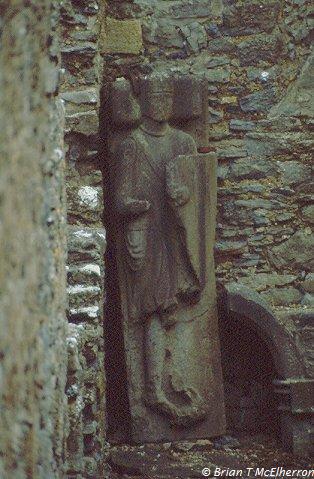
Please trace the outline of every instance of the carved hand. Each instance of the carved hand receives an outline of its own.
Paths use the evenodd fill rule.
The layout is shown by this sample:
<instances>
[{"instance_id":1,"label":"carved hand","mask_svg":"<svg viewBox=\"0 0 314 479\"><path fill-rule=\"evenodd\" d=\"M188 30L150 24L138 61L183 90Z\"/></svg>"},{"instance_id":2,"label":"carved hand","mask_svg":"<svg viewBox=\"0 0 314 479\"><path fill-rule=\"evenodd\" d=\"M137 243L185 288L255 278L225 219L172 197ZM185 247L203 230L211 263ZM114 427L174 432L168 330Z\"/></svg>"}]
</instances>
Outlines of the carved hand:
<instances>
[{"instance_id":1,"label":"carved hand","mask_svg":"<svg viewBox=\"0 0 314 479\"><path fill-rule=\"evenodd\" d=\"M127 197L129 198L126 198L124 203L125 208L129 213L134 214L140 214L145 212L148 211L151 206L151 205L148 200L143 200L131 198Z\"/></svg>"},{"instance_id":2,"label":"carved hand","mask_svg":"<svg viewBox=\"0 0 314 479\"><path fill-rule=\"evenodd\" d=\"M190 194L189 189L185 186L179 186L171 192L171 197L174 202L176 206L182 206L186 204L189 200L190 198Z\"/></svg>"}]
</instances>

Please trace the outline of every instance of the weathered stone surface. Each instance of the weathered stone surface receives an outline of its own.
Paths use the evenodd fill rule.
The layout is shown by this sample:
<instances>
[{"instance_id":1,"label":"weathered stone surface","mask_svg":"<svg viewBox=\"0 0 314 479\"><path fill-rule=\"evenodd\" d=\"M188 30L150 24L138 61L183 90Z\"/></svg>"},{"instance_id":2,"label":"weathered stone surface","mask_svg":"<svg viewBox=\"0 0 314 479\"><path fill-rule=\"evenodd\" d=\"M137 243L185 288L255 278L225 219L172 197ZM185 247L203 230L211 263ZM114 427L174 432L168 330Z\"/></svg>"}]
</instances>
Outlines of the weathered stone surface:
<instances>
[{"instance_id":1,"label":"weathered stone surface","mask_svg":"<svg viewBox=\"0 0 314 479\"><path fill-rule=\"evenodd\" d=\"M164 456L165 453L158 453L153 447L152 450L147 449L139 451L128 449L126 447L119 450L118 448L113 449L110 456L110 464L115 472L131 474L137 476L141 475L146 476L154 471L155 478L159 477L166 478L170 477L173 478L181 477L196 478L203 478L202 469L197 465L188 465L172 459L169 455ZM214 466L211 462L210 466Z\"/></svg>"},{"instance_id":2,"label":"weathered stone surface","mask_svg":"<svg viewBox=\"0 0 314 479\"><path fill-rule=\"evenodd\" d=\"M77 226L68 227L68 248L69 260L74 264L78 262L94 263L99 264L104 253L106 245L106 241L105 230L98 228L89 228Z\"/></svg>"},{"instance_id":3,"label":"weathered stone surface","mask_svg":"<svg viewBox=\"0 0 314 479\"><path fill-rule=\"evenodd\" d=\"M0 215L1 219L0 236L0 330L0 478L64 478L63 458L66 433L66 406L64 393L66 380L65 313L65 214L63 132L64 113L61 102L57 100L59 57L57 38L57 3L47 0L26 3L18 0L13 2L1 2L0 93Z\"/></svg>"},{"instance_id":4,"label":"weathered stone surface","mask_svg":"<svg viewBox=\"0 0 314 479\"><path fill-rule=\"evenodd\" d=\"M255 67L249 66L247 69L247 76L249 80L254 81L258 81L265 84L273 82L277 79L279 74L280 74L279 69L277 65L275 65L271 67Z\"/></svg>"},{"instance_id":5,"label":"weathered stone surface","mask_svg":"<svg viewBox=\"0 0 314 479\"><path fill-rule=\"evenodd\" d=\"M70 429L68 437L65 470L67 477L83 478L107 477L105 472L106 464L105 430L106 424L104 353L103 309L104 297L104 264L105 232L102 225L103 215L103 181L98 162L99 138L99 101L103 67L100 51L100 27L106 21L103 2L92 0L76 1L64 0L61 7L61 33L66 44L70 44L63 56L62 96L65 102L67 121L66 147L67 146L66 164L68 240L68 274L69 304L67 315L70 326L68 341L74 344L76 371L68 370L68 385L66 392L68 399L68 418ZM64 9L72 9L70 26L64 13Z\"/></svg>"},{"instance_id":6,"label":"weathered stone surface","mask_svg":"<svg viewBox=\"0 0 314 479\"><path fill-rule=\"evenodd\" d=\"M180 29L181 34L185 39L188 48L191 52L196 53L202 49L207 46L207 41L208 43L206 31L203 25L197 22L193 22L189 24L181 26Z\"/></svg>"},{"instance_id":7,"label":"weathered stone surface","mask_svg":"<svg viewBox=\"0 0 314 479\"><path fill-rule=\"evenodd\" d=\"M301 268L306 271L311 271L314 265L313 253L314 241L312 231L304 230L298 231L287 240L279 245L269 249L269 255L271 263L278 269L297 270Z\"/></svg>"},{"instance_id":8,"label":"weathered stone surface","mask_svg":"<svg viewBox=\"0 0 314 479\"><path fill-rule=\"evenodd\" d=\"M97 104L99 99L98 91L94 88L92 89L81 90L77 91L78 90L70 91L65 91L61 93L61 98L68 102L76 104Z\"/></svg>"},{"instance_id":9,"label":"weathered stone surface","mask_svg":"<svg viewBox=\"0 0 314 479\"><path fill-rule=\"evenodd\" d=\"M222 254L226 254L230 255L231 254L235 255L243 252L248 249L247 248L247 242L245 241L218 241L220 242L216 242L215 248L218 253Z\"/></svg>"},{"instance_id":10,"label":"weathered stone surface","mask_svg":"<svg viewBox=\"0 0 314 479\"><path fill-rule=\"evenodd\" d=\"M229 57L225 55L220 55L222 56L213 56L208 60L207 67L210 68L214 68L219 67L225 65L229 65L231 60L230 59Z\"/></svg>"},{"instance_id":11,"label":"weathered stone surface","mask_svg":"<svg viewBox=\"0 0 314 479\"><path fill-rule=\"evenodd\" d=\"M224 27L229 35L246 35L263 31L270 32L276 25L277 19L281 6L279 0L267 0L262 3L256 0L247 0L243 1L237 1L230 4L229 8L226 8L224 12Z\"/></svg>"},{"instance_id":12,"label":"weathered stone surface","mask_svg":"<svg viewBox=\"0 0 314 479\"><path fill-rule=\"evenodd\" d=\"M259 292L271 287L285 286L293 283L297 280L297 276L291 275L283 275L275 273L257 273L253 275L246 278L242 278L241 281L243 283L254 288L255 290Z\"/></svg>"},{"instance_id":13,"label":"weathered stone surface","mask_svg":"<svg viewBox=\"0 0 314 479\"><path fill-rule=\"evenodd\" d=\"M311 273L306 276L304 281L301 284L302 288L307 292L310 293L314 293L314 273Z\"/></svg>"},{"instance_id":14,"label":"weathered stone surface","mask_svg":"<svg viewBox=\"0 0 314 479\"><path fill-rule=\"evenodd\" d=\"M230 130L237 131L251 131L255 129L256 128L256 124L254 122L250 121L241 120L236 119L232 119L230 122Z\"/></svg>"},{"instance_id":15,"label":"weathered stone surface","mask_svg":"<svg viewBox=\"0 0 314 479\"><path fill-rule=\"evenodd\" d=\"M102 28L101 49L103 53L117 53L138 55L143 50L142 36L141 23L137 20L133 19L127 20L117 20L113 18L107 17Z\"/></svg>"},{"instance_id":16,"label":"weathered stone surface","mask_svg":"<svg viewBox=\"0 0 314 479\"><path fill-rule=\"evenodd\" d=\"M304 182L308 180L311 176L311 166L302 164L296 161L288 161L286 162L282 162L278 164L279 168L282 173L282 179L285 184L292 185Z\"/></svg>"},{"instance_id":17,"label":"weathered stone surface","mask_svg":"<svg viewBox=\"0 0 314 479\"><path fill-rule=\"evenodd\" d=\"M217 148L218 158L221 159L233 159L237 158L246 157L247 155L247 151L244 142L241 140L226 140L225 142L221 142L218 149Z\"/></svg>"},{"instance_id":18,"label":"weathered stone surface","mask_svg":"<svg viewBox=\"0 0 314 479\"><path fill-rule=\"evenodd\" d=\"M258 35L251 38L247 39L242 42L238 44L238 52L240 63L242 66L259 64L260 62L265 61L271 63L275 63L282 51L283 47L283 40L278 36L262 35Z\"/></svg>"},{"instance_id":19,"label":"weathered stone surface","mask_svg":"<svg viewBox=\"0 0 314 479\"><path fill-rule=\"evenodd\" d=\"M225 436L216 440L216 445L222 445L220 449L215 448L211 445L199 449L197 445L198 441L194 441L194 446L191 450L185 451L175 450L175 444L168 443L164 444L133 447L124 445L115 446L112 450L110 462L113 470L111 479L144 479L148 478L155 479L190 479L196 477L204 477L203 469L205 463L211 470L213 475L217 466L216 475L220 471L229 468L229 472L239 469L245 470L249 467L254 469L263 467L268 470L280 463L284 469L299 469L310 468L310 460L297 458L281 451L274 439L268 436L267 440L256 436L253 441L244 434L239 440L235 437ZM247 479L247 475L243 476Z\"/></svg>"},{"instance_id":20,"label":"weathered stone surface","mask_svg":"<svg viewBox=\"0 0 314 479\"><path fill-rule=\"evenodd\" d=\"M302 297L302 293L294 287L290 287L288 288L272 289L261 293L261 296L270 304L276 306L285 306L293 304L297 304L301 302Z\"/></svg>"},{"instance_id":21,"label":"weathered stone surface","mask_svg":"<svg viewBox=\"0 0 314 479\"><path fill-rule=\"evenodd\" d=\"M283 116L289 115L294 116L306 116L313 117L314 110L311 98L313 98L313 75L314 55L311 53L305 62L300 74L294 83L293 82L280 102L271 109L270 113L270 117Z\"/></svg>"},{"instance_id":22,"label":"weathered stone surface","mask_svg":"<svg viewBox=\"0 0 314 479\"><path fill-rule=\"evenodd\" d=\"M173 5L169 8L169 16L180 19L190 18L197 17L197 18L206 17L210 14L214 16L219 16L222 11L222 0L195 0L192 4L189 0L185 0L181 2Z\"/></svg>"},{"instance_id":23,"label":"weathered stone surface","mask_svg":"<svg viewBox=\"0 0 314 479\"><path fill-rule=\"evenodd\" d=\"M301 211L302 216L305 221L313 224L314 222L314 205L308 205L310 206L305 206Z\"/></svg>"},{"instance_id":24,"label":"weathered stone surface","mask_svg":"<svg viewBox=\"0 0 314 479\"><path fill-rule=\"evenodd\" d=\"M241 179L258 179L267 177L272 176L276 173L276 166L273 161L267 159L261 158L246 158L237 160L231 164L229 172L229 177L236 180Z\"/></svg>"},{"instance_id":25,"label":"weathered stone surface","mask_svg":"<svg viewBox=\"0 0 314 479\"><path fill-rule=\"evenodd\" d=\"M139 79L139 89L143 123L134 131L125 130L123 140L113 130L111 152L113 162L116 166L114 183L115 213L118 219L112 226L116 244L122 320L131 419L132 437L134 441L175 440L208 437L224 432L224 417L215 308L215 289L212 250L208 260L203 255L209 244L213 246L216 185L216 156L208 154L197 154L196 144L198 123L189 124L194 137L168 125L173 109L173 96L178 93L172 82L164 76L153 75ZM186 103L185 119L190 113L190 104ZM219 397L221 401L212 401L213 397ZM205 207L203 219L199 215ZM205 368L198 368L201 360ZM189 120L199 121L191 116Z\"/></svg>"},{"instance_id":26,"label":"weathered stone surface","mask_svg":"<svg viewBox=\"0 0 314 479\"><path fill-rule=\"evenodd\" d=\"M145 44L147 43L149 44L158 45L160 49L169 48L177 48L184 49L184 37L181 32L181 30L175 28L175 23L171 20L163 18L157 20L153 17L148 17L143 23L143 40ZM203 31L202 34L203 37Z\"/></svg>"},{"instance_id":27,"label":"weathered stone surface","mask_svg":"<svg viewBox=\"0 0 314 479\"><path fill-rule=\"evenodd\" d=\"M230 70L226 68L217 68L215 69L209 69L206 73L206 77L210 83L227 83L230 79Z\"/></svg>"},{"instance_id":28,"label":"weathered stone surface","mask_svg":"<svg viewBox=\"0 0 314 479\"><path fill-rule=\"evenodd\" d=\"M280 202L276 200L269 200L261 198L255 198L257 199L240 200L236 200L235 203L236 206L245 208L254 209L267 209L265 210L281 209L284 205Z\"/></svg>"},{"instance_id":29,"label":"weathered stone surface","mask_svg":"<svg viewBox=\"0 0 314 479\"><path fill-rule=\"evenodd\" d=\"M66 131L71 132L80 133L86 135L94 135L98 133L99 125L99 119L98 115L96 111L86 111L88 112L83 112L71 114L66 114Z\"/></svg>"},{"instance_id":30,"label":"weathered stone surface","mask_svg":"<svg viewBox=\"0 0 314 479\"><path fill-rule=\"evenodd\" d=\"M231 40L231 39L226 38L222 37L224 38L219 38L210 40L208 46L207 50L211 53L219 54L226 53L231 53L235 51L236 50L236 46Z\"/></svg>"},{"instance_id":31,"label":"weathered stone surface","mask_svg":"<svg viewBox=\"0 0 314 479\"><path fill-rule=\"evenodd\" d=\"M257 133L259 132L251 132L247 133L245 140L247 151L253 156L265 156L283 155L300 153L311 150L313 146L313 142L308 134L300 133L290 133L285 131L285 125L282 125L282 132L266 132Z\"/></svg>"},{"instance_id":32,"label":"weathered stone surface","mask_svg":"<svg viewBox=\"0 0 314 479\"><path fill-rule=\"evenodd\" d=\"M216 110L212 108L209 107L208 112L209 110L209 116L208 120L209 124L213 124L218 123L222 120L223 116L223 111L221 110Z\"/></svg>"},{"instance_id":33,"label":"weathered stone surface","mask_svg":"<svg viewBox=\"0 0 314 479\"><path fill-rule=\"evenodd\" d=\"M268 112L271 108L273 104L276 100L276 90L272 87L268 87L263 90L250 94L240 99L240 103L241 109L245 112Z\"/></svg>"},{"instance_id":34,"label":"weathered stone surface","mask_svg":"<svg viewBox=\"0 0 314 479\"><path fill-rule=\"evenodd\" d=\"M110 94L111 107L112 111L112 120L117 126L122 125L127 126L136 124L139 120L141 115L139 103L136 99L133 94L132 89L130 82L123 78L118 78L112 86Z\"/></svg>"},{"instance_id":35,"label":"weathered stone surface","mask_svg":"<svg viewBox=\"0 0 314 479\"><path fill-rule=\"evenodd\" d=\"M301 304L307 307L314 307L314 295L312 294L306 293L302 299Z\"/></svg>"}]
</instances>

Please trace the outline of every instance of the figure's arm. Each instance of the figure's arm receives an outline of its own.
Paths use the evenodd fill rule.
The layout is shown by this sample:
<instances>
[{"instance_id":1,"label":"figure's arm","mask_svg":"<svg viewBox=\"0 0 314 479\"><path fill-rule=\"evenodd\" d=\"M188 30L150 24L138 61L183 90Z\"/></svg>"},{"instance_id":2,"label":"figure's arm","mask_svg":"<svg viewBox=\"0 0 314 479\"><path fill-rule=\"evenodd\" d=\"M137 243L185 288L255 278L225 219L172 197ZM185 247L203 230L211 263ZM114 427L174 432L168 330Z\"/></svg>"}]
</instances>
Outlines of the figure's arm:
<instances>
[{"instance_id":1,"label":"figure's arm","mask_svg":"<svg viewBox=\"0 0 314 479\"><path fill-rule=\"evenodd\" d=\"M187 186L178 183L176 184L172 184L170 189L168 186L168 194L171 200L174 202L175 206L183 206L189 201L190 197L190 192Z\"/></svg>"},{"instance_id":2,"label":"figure's arm","mask_svg":"<svg viewBox=\"0 0 314 479\"><path fill-rule=\"evenodd\" d=\"M191 194L187 185L185 185L175 164L171 164L173 165L168 169L167 182L167 191L170 198L173 203L176 207L184 206L185 204L189 202ZM182 137L180 143L179 154L184 155L193 155L197 154L197 149L196 144L192 136L181 132Z\"/></svg>"},{"instance_id":3,"label":"figure's arm","mask_svg":"<svg viewBox=\"0 0 314 479\"><path fill-rule=\"evenodd\" d=\"M120 214L125 216L132 215L139 215L146 212L150 208L150 204L147 200L139 199L137 196L138 192L136 192L137 166L137 152L135 143L133 139L127 139L122 144L119 149L117 157L118 164L116 180L115 195L115 203L116 209Z\"/></svg>"}]
</instances>

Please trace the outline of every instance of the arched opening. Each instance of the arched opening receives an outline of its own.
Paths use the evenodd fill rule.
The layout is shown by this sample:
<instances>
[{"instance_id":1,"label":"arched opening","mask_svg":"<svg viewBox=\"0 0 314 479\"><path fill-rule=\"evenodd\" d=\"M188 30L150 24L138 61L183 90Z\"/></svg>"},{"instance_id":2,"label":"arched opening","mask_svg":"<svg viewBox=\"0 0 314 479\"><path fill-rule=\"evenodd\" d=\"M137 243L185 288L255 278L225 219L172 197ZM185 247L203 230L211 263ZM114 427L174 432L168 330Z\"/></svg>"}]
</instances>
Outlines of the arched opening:
<instances>
[{"instance_id":1,"label":"arched opening","mask_svg":"<svg viewBox=\"0 0 314 479\"><path fill-rule=\"evenodd\" d=\"M267 345L258 332L241 316L232 313L220 315L220 337L225 396L227 425L227 433L233 436L251 434L270 434L275 437L279 438L280 426L277 398L274 392L273 381L279 377L272 355Z\"/></svg>"},{"instance_id":2,"label":"arched opening","mask_svg":"<svg viewBox=\"0 0 314 479\"><path fill-rule=\"evenodd\" d=\"M281 409L278 405L278 396L274 386L280 380L287 381L304 377L305 372L302 359L291 336L259 294L247 287L238 283L228 283L220 295L218 304L219 310L220 333L224 381L226 401L227 422L229 433L234 435L251 434L270 434L286 443L287 433L282 426Z\"/></svg>"}]
</instances>

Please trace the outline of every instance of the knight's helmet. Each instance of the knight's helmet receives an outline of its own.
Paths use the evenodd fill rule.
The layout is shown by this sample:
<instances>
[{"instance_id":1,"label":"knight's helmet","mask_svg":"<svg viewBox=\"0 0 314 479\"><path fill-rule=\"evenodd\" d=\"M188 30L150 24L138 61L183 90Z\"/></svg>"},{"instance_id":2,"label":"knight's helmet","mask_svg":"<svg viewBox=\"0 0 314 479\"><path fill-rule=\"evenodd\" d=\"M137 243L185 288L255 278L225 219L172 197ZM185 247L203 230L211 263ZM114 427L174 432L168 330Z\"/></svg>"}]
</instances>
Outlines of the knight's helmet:
<instances>
[{"instance_id":1,"label":"knight's helmet","mask_svg":"<svg viewBox=\"0 0 314 479\"><path fill-rule=\"evenodd\" d=\"M161 95L172 95L174 92L174 82L173 77L163 74L159 73L156 73L140 77L138 83L138 90L139 94L156 95L160 94Z\"/></svg>"},{"instance_id":2,"label":"knight's helmet","mask_svg":"<svg viewBox=\"0 0 314 479\"><path fill-rule=\"evenodd\" d=\"M139 79L137 87L141 106L142 114L151 118L157 121L165 121L169 120L173 108L174 86L173 79L169 76L154 73L148 76L144 76Z\"/></svg>"}]
</instances>

